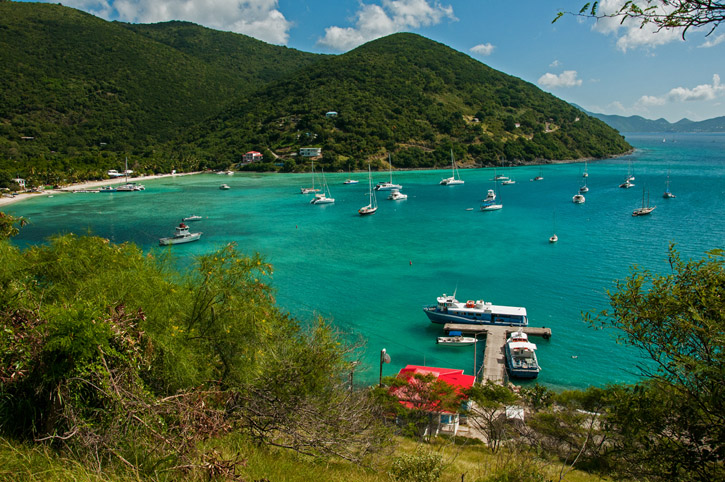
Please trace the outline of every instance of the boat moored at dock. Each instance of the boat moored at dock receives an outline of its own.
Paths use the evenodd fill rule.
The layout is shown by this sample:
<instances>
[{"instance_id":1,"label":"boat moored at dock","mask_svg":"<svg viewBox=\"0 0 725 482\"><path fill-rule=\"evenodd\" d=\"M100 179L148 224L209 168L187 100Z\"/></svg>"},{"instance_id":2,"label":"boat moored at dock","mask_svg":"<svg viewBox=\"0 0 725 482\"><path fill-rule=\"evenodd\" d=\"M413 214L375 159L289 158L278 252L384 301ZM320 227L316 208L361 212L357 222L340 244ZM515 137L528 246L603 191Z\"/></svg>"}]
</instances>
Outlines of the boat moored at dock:
<instances>
[{"instance_id":1,"label":"boat moored at dock","mask_svg":"<svg viewBox=\"0 0 725 482\"><path fill-rule=\"evenodd\" d=\"M481 300L470 300L464 303L458 301L455 296L444 295L437 298L437 304L423 308L431 322L443 324L448 323L491 325L507 325L524 326L528 325L527 308L497 305Z\"/></svg>"},{"instance_id":2,"label":"boat moored at dock","mask_svg":"<svg viewBox=\"0 0 725 482\"><path fill-rule=\"evenodd\" d=\"M540 367L536 355L536 345L528 341L527 335L522 331L512 332L507 340L505 346L505 351L506 365L510 375L513 378L532 379L537 378L540 371Z\"/></svg>"},{"instance_id":3,"label":"boat moored at dock","mask_svg":"<svg viewBox=\"0 0 725 482\"><path fill-rule=\"evenodd\" d=\"M461 331L452 331L448 333L448 336L437 337L437 344L440 344L452 346L469 346L475 344L478 340L474 337L463 336Z\"/></svg>"}]
</instances>

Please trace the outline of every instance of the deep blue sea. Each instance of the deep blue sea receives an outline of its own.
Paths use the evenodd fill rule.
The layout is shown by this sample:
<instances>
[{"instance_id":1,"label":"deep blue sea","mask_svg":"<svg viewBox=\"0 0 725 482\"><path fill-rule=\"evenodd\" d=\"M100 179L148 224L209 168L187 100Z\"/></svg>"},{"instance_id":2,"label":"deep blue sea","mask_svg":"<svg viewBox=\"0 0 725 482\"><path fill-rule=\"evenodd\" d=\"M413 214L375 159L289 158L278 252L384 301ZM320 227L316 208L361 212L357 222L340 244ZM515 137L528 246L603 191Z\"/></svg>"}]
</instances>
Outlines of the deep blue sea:
<instances>
[{"instance_id":1,"label":"deep blue sea","mask_svg":"<svg viewBox=\"0 0 725 482\"><path fill-rule=\"evenodd\" d=\"M299 188L310 184L310 174L209 174L168 178L146 182L146 192L105 194L61 194L33 199L7 206L5 211L31 220L14 241L20 245L39 243L54 233L94 234L119 242L133 241L147 250L172 249L181 267L188 265L192 257L234 241L244 253L261 252L275 267L273 283L279 305L305 323L320 314L354 337L360 336L367 342L362 366L356 373L356 383L377 381L379 353L384 347L393 361L384 367L384 375L392 375L407 364L460 368L471 374L475 355L472 347L444 347L434 343L443 330L429 321L421 309L443 294L457 292L458 300L481 299L497 304L527 307L531 325L551 327L554 336L548 341L535 339L542 371L538 381L556 389L637 381L638 352L616 343L614 331L592 329L582 321L582 313L607 307L606 290L629 274L633 266L667 274L667 246L674 241L684 257L702 258L708 250L725 247L725 134L632 134L625 137L637 149L632 155L588 163L586 203L577 206L571 202L582 182L583 162L514 168L505 171L517 184L499 187L500 211L480 212L480 201L492 186L493 169L460 170L465 185L447 187L437 184L450 170L394 172L393 177L410 197L405 201L388 201L386 193L378 193L379 210L375 216L359 217L357 209L368 203L366 173L357 173L358 185L342 185L349 173L326 174L335 205L313 206ZM191 226L205 234L199 242L159 249L158 238L170 235L182 217L193 214L205 217ZM642 204L644 187L657 207L649 217L631 217L631 212ZM632 166L636 187L627 190L618 188ZM668 172L676 199L662 199ZM555 228L559 241L554 245L547 242ZM388 173L373 173L374 181L387 179ZM223 182L232 186L227 192L217 189ZM545 180L530 181L541 172Z\"/></svg>"}]
</instances>

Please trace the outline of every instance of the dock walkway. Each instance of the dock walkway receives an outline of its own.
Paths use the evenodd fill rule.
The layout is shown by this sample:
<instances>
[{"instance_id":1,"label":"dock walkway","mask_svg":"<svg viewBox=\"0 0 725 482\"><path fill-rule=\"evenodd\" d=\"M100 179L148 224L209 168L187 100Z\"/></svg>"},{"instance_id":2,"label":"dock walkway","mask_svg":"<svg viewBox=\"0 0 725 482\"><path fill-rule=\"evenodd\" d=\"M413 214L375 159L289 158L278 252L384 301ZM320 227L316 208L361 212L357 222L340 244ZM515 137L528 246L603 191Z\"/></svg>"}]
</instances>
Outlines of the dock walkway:
<instances>
[{"instance_id":1,"label":"dock walkway","mask_svg":"<svg viewBox=\"0 0 725 482\"><path fill-rule=\"evenodd\" d=\"M444 329L447 333L451 331L459 331L466 334L470 334L475 336L482 335L486 335L486 344L484 353L483 368L483 373L480 381L483 383L490 380L496 383L503 383L507 380L504 348L506 340L509 334L515 331L521 330L529 336L540 336L548 340L551 336L551 328L487 325L459 324L450 323L444 324Z\"/></svg>"}]
</instances>

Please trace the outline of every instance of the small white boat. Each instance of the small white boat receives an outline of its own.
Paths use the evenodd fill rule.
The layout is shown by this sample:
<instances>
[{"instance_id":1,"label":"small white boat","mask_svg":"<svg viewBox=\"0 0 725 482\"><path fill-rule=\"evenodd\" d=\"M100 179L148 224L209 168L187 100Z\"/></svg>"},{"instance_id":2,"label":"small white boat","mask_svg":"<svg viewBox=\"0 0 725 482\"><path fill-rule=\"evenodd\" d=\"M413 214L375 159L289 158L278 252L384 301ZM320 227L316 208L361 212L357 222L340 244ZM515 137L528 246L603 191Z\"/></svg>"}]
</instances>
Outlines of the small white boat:
<instances>
[{"instance_id":1,"label":"small white boat","mask_svg":"<svg viewBox=\"0 0 725 482\"><path fill-rule=\"evenodd\" d=\"M579 189L579 193L585 193L589 191L589 189L586 182L586 178L585 177L584 183Z\"/></svg>"},{"instance_id":2,"label":"small white boat","mask_svg":"<svg viewBox=\"0 0 725 482\"><path fill-rule=\"evenodd\" d=\"M372 182L370 166L369 167L369 204L359 209L358 212L361 216L367 215L371 215L376 213L378 208L375 193L372 187Z\"/></svg>"},{"instance_id":3,"label":"small white boat","mask_svg":"<svg viewBox=\"0 0 725 482\"><path fill-rule=\"evenodd\" d=\"M558 236L555 234L554 234L549 238L549 242L552 243L554 243L558 242Z\"/></svg>"},{"instance_id":4,"label":"small white boat","mask_svg":"<svg viewBox=\"0 0 725 482\"><path fill-rule=\"evenodd\" d=\"M349 178L345 180L343 184L348 185L353 184L357 184L360 182L357 180L353 179L350 177L347 177ZM350 168L348 171L349 176L350 176Z\"/></svg>"},{"instance_id":5,"label":"small white boat","mask_svg":"<svg viewBox=\"0 0 725 482\"><path fill-rule=\"evenodd\" d=\"M312 185L312 187L306 187L300 188L301 192L301 194L306 194L315 193L319 192L319 189L315 188L314 185L315 176L314 175L314 162L312 159L311 163Z\"/></svg>"},{"instance_id":6,"label":"small white boat","mask_svg":"<svg viewBox=\"0 0 725 482\"><path fill-rule=\"evenodd\" d=\"M486 198L482 202L480 206L480 211L493 211L502 209L502 203L499 201L498 203L496 200L497 195L493 189L489 189Z\"/></svg>"},{"instance_id":7,"label":"small white boat","mask_svg":"<svg viewBox=\"0 0 725 482\"><path fill-rule=\"evenodd\" d=\"M582 175L582 177L587 178L588 176L587 165L587 161L585 161L584 171Z\"/></svg>"},{"instance_id":8,"label":"small white boat","mask_svg":"<svg viewBox=\"0 0 725 482\"><path fill-rule=\"evenodd\" d=\"M389 153L389 162L390 180L388 181L379 182L374 189L377 191L383 191L397 189L399 190L402 189L402 185L398 184L394 184L392 180L392 159Z\"/></svg>"},{"instance_id":9,"label":"small white boat","mask_svg":"<svg viewBox=\"0 0 725 482\"><path fill-rule=\"evenodd\" d=\"M223 184L218 188L221 190L229 190L230 188L231 187L227 184Z\"/></svg>"},{"instance_id":10,"label":"small white boat","mask_svg":"<svg viewBox=\"0 0 725 482\"><path fill-rule=\"evenodd\" d=\"M399 190L395 189L393 189L387 199L390 200L407 200L408 196L406 194L401 193Z\"/></svg>"},{"instance_id":11,"label":"small white boat","mask_svg":"<svg viewBox=\"0 0 725 482\"><path fill-rule=\"evenodd\" d=\"M184 222L193 221L197 221L202 219L202 216L196 215L190 215L192 216L185 217L181 220Z\"/></svg>"},{"instance_id":12,"label":"small white boat","mask_svg":"<svg viewBox=\"0 0 725 482\"><path fill-rule=\"evenodd\" d=\"M626 179L626 180L618 186L621 188L628 189L635 186L634 182L633 184L630 179Z\"/></svg>"},{"instance_id":13,"label":"small white boat","mask_svg":"<svg viewBox=\"0 0 725 482\"><path fill-rule=\"evenodd\" d=\"M196 241L200 238L202 234L201 232L193 233L189 233L189 227L182 222L180 225L175 228L175 233L172 237L159 238L159 245L164 246L168 245L181 244Z\"/></svg>"},{"instance_id":14,"label":"small white boat","mask_svg":"<svg viewBox=\"0 0 725 482\"><path fill-rule=\"evenodd\" d=\"M667 199L676 197L670 190L670 176L668 171L668 174L666 184L666 189L663 195L663 198Z\"/></svg>"},{"instance_id":15,"label":"small white boat","mask_svg":"<svg viewBox=\"0 0 725 482\"><path fill-rule=\"evenodd\" d=\"M508 185L515 184L516 182L515 180L508 178L510 179L503 180L501 184L504 185Z\"/></svg>"},{"instance_id":16,"label":"small white boat","mask_svg":"<svg viewBox=\"0 0 725 482\"><path fill-rule=\"evenodd\" d=\"M465 181L461 180L455 162L453 154L451 149L452 172L452 176L441 180L439 184L448 186L464 184Z\"/></svg>"},{"instance_id":17,"label":"small white boat","mask_svg":"<svg viewBox=\"0 0 725 482\"><path fill-rule=\"evenodd\" d=\"M576 204L581 204L585 202L585 198L582 194L578 193L579 194L574 195L572 199L572 202Z\"/></svg>"},{"instance_id":18,"label":"small white boat","mask_svg":"<svg viewBox=\"0 0 725 482\"><path fill-rule=\"evenodd\" d=\"M496 197L495 191L493 189L489 189L487 193L487 194L486 198L481 201L483 202L490 202L495 201Z\"/></svg>"},{"instance_id":19,"label":"small white boat","mask_svg":"<svg viewBox=\"0 0 725 482\"><path fill-rule=\"evenodd\" d=\"M470 337L462 336L462 333L459 331L452 331L446 336L437 337L437 344L442 344L452 346L469 346L475 344L478 340L474 337Z\"/></svg>"},{"instance_id":20,"label":"small white boat","mask_svg":"<svg viewBox=\"0 0 725 482\"><path fill-rule=\"evenodd\" d=\"M331 193L330 192L329 187L324 176L324 170L322 170L323 185L322 192L315 194L315 198L310 201L310 204L318 205L327 204L331 204L335 202L335 199L331 197Z\"/></svg>"}]
</instances>

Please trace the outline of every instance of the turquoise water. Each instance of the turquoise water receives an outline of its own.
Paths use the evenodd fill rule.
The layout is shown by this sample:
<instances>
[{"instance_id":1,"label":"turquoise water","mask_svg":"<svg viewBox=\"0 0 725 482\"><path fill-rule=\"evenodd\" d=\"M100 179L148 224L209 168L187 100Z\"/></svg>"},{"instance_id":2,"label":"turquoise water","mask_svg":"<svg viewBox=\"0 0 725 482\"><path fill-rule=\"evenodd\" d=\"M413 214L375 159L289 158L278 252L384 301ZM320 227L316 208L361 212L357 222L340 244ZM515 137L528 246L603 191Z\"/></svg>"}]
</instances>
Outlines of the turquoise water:
<instances>
[{"instance_id":1,"label":"turquoise water","mask_svg":"<svg viewBox=\"0 0 725 482\"><path fill-rule=\"evenodd\" d=\"M8 206L6 212L27 217L31 222L15 240L22 245L37 243L56 232L92 233L119 242L132 241L147 249L157 249L158 238L168 236L182 217L197 213L205 218L191 227L204 233L201 241L171 248L183 266L192 256L234 241L244 253L260 252L276 267L273 281L279 305L304 321L322 314L352 336L362 336L366 342L364 366L355 373L358 383L377 380L379 351L385 347L393 360L383 371L390 376L409 363L461 368L471 374L474 361L473 347L441 347L434 343L442 328L431 324L420 308L457 289L458 300L483 299L497 304L526 306L532 325L552 327L553 337L548 341L535 339L542 370L539 381L556 388L635 381L638 355L615 342L613 332L595 330L582 323L581 313L606 307L606 291L635 265L665 274L668 243L675 242L684 256L700 258L709 250L725 246L725 135L678 135L663 142L663 134L639 134L626 137L637 149L631 156L589 163L587 203L577 206L570 201L581 183L583 163L544 165L542 182L529 181L541 171L538 165L507 170L517 184L499 187L502 211L479 212L480 201L492 184L492 169L461 170L465 185L448 187L437 185L450 171L394 172L394 178L408 195L408 201L387 201L387 193L378 193L379 209L375 216L359 217L356 210L368 202L366 175L359 174L360 185L342 185L348 173L326 174L336 204L316 207L298 189L309 184L309 175L252 174L183 176L150 181L142 193L66 194L29 200ZM643 185L651 191L651 203L658 206L651 216L635 218L630 213L642 203ZM626 190L618 188L632 162L636 187ZM668 171L675 199L662 199ZM555 226L559 243L547 242ZM232 186L227 192L217 189L222 182ZM373 180L385 180L388 173L378 173Z\"/></svg>"}]
</instances>

